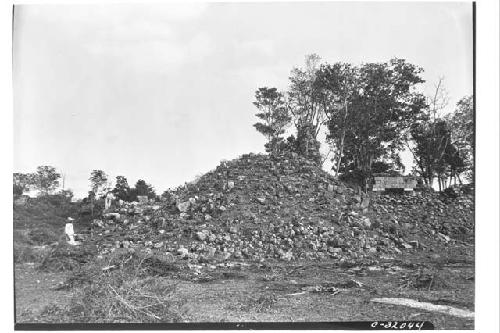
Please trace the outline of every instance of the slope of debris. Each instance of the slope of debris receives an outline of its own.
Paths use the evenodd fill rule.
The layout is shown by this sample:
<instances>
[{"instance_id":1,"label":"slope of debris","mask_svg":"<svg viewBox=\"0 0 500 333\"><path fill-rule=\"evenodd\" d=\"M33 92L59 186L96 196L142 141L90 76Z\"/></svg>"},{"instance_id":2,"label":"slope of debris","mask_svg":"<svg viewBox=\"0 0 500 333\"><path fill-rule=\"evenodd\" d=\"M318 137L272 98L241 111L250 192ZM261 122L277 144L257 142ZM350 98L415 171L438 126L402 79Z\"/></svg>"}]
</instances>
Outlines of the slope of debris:
<instances>
[{"instance_id":1,"label":"slope of debris","mask_svg":"<svg viewBox=\"0 0 500 333\"><path fill-rule=\"evenodd\" d=\"M222 259L280 259L284 260L333 258L341 260L379 257L423 249L432 245L473 239L473 202L471 197L443 198L438 194L418 194L414 196L365 196L344 185L309 161L294 154L275 157L265 155L247 154L236 160L221 163L215 170L206 174L197 181L176 190L171 199L161 203L127 203L104 215L102 220L96 220L91 240L99 245L102 254L121 248L125 251L143 250L160 256L169 262L180 256L200 262Z\"/></svg>"},{"instance_id":2,"label":"slope of debris","mask_svg":"<svg viewBox=\"0 0 500 333\"><path fill-rule=\"evenodd\" d=\"M406 237L420 238L426 243L433 246L435 240L442 240L446 243L457 242L473 245L474 241L474 201L473 194L461 193L455 195L448 193L424 192L417 192L412 195L381 195L373 198L369 216L372 216L374 221L390 231L404 233Z\"/></svg>"}]
</instances>

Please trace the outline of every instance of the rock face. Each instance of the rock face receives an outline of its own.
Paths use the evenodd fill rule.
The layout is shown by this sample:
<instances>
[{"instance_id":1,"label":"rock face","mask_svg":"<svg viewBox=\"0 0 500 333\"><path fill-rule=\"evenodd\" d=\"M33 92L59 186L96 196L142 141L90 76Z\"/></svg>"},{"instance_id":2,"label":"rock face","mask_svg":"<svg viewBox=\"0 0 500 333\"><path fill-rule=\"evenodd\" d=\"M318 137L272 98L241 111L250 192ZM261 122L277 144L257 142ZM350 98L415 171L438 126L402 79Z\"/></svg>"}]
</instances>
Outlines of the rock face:
<instances>
[{"instance_id":1,"label":"rock face","mask_svg":"<svg viewBox=\"0 0 500 333\"><path fill-rule=\"evenodd\" d=\"M107 252L116 247L115 240L119 241L119 247L137 248L144 247L153 252L163 253L175 253L190 260L202 260L206 258L233 259L275 259L279 260L377 258L384 254L395 255L405 251L418 251L455 241L474 242L473 197L469 194L460 194L455 197L434 193L411 195L386 195L360 196L353 189L338 181L311 162L296 155L275 156L248 154L235 160L222 163L213 171L206 174L193 183L177 189L172 200L159 203L140 203L136 207L125 202L122 208L124 212L120 218L95 224L95 236Z\"/></svg>"},{"instance_id":2,"label":"rock face","mask_svg":"<svg viewBox=\"0 0 500 333\"><path fill-rule=\"evenodd\" d=\"M375 216L378 221L397 221L397 225L396 229L408 233L419 234L424 237L438 239L438 232L456 240L465 241L469 243L474 243L474 204L473 195L464 193L460 196L455 197L451 197L444 193L433 193L435 192L421 193L418 192L414 195L388 195L374 196L371 208L370 216Z\"/></svg>"}]
</instances>

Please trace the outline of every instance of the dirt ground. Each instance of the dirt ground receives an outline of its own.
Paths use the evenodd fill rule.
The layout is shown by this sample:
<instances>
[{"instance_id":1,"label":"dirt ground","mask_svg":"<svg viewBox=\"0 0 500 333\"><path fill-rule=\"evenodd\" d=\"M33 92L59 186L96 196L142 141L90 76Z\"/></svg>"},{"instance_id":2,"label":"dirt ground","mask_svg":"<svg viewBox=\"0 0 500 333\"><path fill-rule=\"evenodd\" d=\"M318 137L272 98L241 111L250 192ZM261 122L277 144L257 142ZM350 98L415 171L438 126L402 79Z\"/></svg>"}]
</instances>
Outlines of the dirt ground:
<instances>
[{"instance_id":1,"label":"dirt ground","mask_svg":"<svg viewBox=\"0 0 500 333\"><path fill-rule=\"evenodd\" d=\"M49 314L51 309L54 305L61 307L67 306L71 299L73 293L66 291L61 291L55 290L65 279L68 273L49 273L36 270L34 264L27 263L23 264L17 264L15 268L15 300L16 322L39 322L42 316Z\"/></svg>"},{"instance_id":2,"label":"dirt ground","mask_svg":"<svg viewBox=\"0 0 500 333\"><path fill-rule=\"evenodd\" d=\"M442 262L426 258L425 264L422 257L416 256L402 260L394 260L372 266L364 264L341 267L333 261L318 262L234 263L228 267L205 268L193 279L177 279L170 277L157 277L158 281L167 285L175 284L173 305L182 316L184 322L288 322L401 321L405 320L430 321L436 329L474 329L473 320L396 305L375 303L370 300L379 297L401 297L474 311L474 267L473 258ZM68 306L75 290L56 290L68 273L47 273L36 270L34 265L20 264L15 268L16 298L16 319L17 323L58 322L58 312ZM433 273L432 280L426 284L417 279L423 269Z\"/></svg>"}]
</instances>

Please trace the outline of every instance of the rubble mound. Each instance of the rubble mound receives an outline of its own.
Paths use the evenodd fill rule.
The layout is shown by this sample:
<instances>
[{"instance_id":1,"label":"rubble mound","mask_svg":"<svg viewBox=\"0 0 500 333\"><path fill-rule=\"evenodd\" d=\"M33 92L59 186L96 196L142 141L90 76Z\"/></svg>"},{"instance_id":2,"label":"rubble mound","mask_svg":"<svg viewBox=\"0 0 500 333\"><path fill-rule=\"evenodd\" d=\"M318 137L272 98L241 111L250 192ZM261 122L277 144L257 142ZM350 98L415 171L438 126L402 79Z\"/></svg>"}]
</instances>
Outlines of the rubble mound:
<instances>
[{"instance_id":1,"label":"rubble mound","mask_svg":"<svg viewBox=\"0 0 500 333\"><path fill-rule=\"evenodd\" d=\"M440 239L448 243L454 240L474 245L474 198L472 193L462 193L450 196L447 192L442 193L436 192L416 192L411 195L383 195L375 197L371 206L371 215L375 221L379 221L386 229L403 231L407 237L419 238L431 245L433 240ZM456 189L454 193L459 193Z\"/></svg>"},{"instance_id":2,"label":"rubble mound","mask_svg":"<svg viewBox=\"0 0 500 333\"><path fill-rule=\"evenodd\" d=\"M363 195L335 179L312 162L292 153L279 156L248 154L232 161L224 161L215 169L195 181L175 190L170 200L160 203L126 203L96 221L92 239L101 246L102 253L118 248L127 248L131 251L141 249L160 256L167 262L183 257L199 262L230 259L279 259L283 260L332 258L341 260L379 257L425 248L426 244L454 242L462 230L466 233L473 232L473 206L466 204L441 206L436 195L403 196L399 199L389 196ZM421 212L423 204L427 211ZM422 203L414 207L416 201Z\"/></svg>"}]
</instances>

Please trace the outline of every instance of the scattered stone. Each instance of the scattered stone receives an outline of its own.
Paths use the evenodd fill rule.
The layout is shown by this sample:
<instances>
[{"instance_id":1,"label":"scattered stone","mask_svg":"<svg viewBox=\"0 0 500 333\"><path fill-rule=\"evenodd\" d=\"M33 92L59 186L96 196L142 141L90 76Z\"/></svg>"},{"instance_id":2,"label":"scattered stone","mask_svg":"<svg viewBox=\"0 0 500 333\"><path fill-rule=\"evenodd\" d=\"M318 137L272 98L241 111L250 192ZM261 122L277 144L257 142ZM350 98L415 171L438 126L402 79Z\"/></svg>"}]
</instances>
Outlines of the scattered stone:
<instances>
[{"instance_id":1,"label":"scattered stone","mask_svg":"<svg viewBox=\"0 0 500 333\"><path fill-rule=\"evenodd\" d=\"M436 193L429 193L413 196L402 194L380 194L375 196L358 193L299 156L293 158L287 154L286 158L252 154L220 166L200 178L198 182L172 191L171 198L161 203L132 203L124 202L114 215L104 215L103 221L95 220L92 224L95 237L99 237L110 248L116 248L115 240L120 240L119 247L132 249L132 241L128 246L123 239L134 239L133 247L139 249L143 246L156 253L164 250L181 255L193 259L198 255L197 260L211 257L226 258L228 254L234 258L295 260L299 259L312 260L331 257L341 262L364 258L378 259L384 256L396 255L408 250L435 249L455 240L473 244L474 228L472 194L461 194L454 198ZM238 179L237 188L228 179ZM221 190L225 186L230 192ZM414 239L418 233L419 241ZM180 247L180 239L184 245Z\"/></svg>"},{"instance_id":2,"label":"scattered stone","mask_svg":"<svg viewBox=\"0 0 500 333\"><path fill-rule=\"evenodd\" d=\"M369 218L367 217L363 217L362 219L362 223L363 227L368 228L372 227L371 226L371 222Z\"/></svg>"},{"instance_id":3,"label":"scattered stone","mask_svg":"<svg viewBox=\"0 0 500 333\"><path fill-rule=\"evenodd\" d=\"M280 255L280 259L284 260L289 261L293 259L293 255L292 252L287 252L285 253L284 253Z\"/></svg>"},{"instance_id":4,"label":"scattered stone","mask_svg":"<svg viewBox=\"0 0 500 333\"><path fill-rule=\"evenodd\" d=\"M451 241L451 238L448 236L438 232L439 233L437 233L439 237L447 243Z\"/></svg>"},{"instance_id":5,"label":"scattered stone","mask_svg":"<svg viewBox=\"0 0 500 333\"><path fill-rule=\"evenodd\" d=\"M409 245L413 247L414 248L418 248L416 249L420 248L420 243L416 240L411 240L413 241L409 241Z\"/></svg>"},{"instance_id":6,"label":"scattered stone","mask_svg":"<svg viewBox=\"0 0 500 333\"><path fill-rule=\"evenodd\" d=\"M210 234L208 230L202 230L204 231L197 232L196 235L197 239L201 241L205 241L208 238L209 234Z\"/></svg>"},{"instance_id":7,"label":"scattered stone","mask_svg":"<svg viewBox=\"0 0 500 333\"><path fill-rule=\"evenodd\" d=\"M119 213L115 213L112 212L103 214L104 219L109 219L118 221L120 219L121 215Z\"/></svg>"},{"instance_id":8,"label":"scattered stone","mask_svg":"<svg viewBox=\"0 0 500 333\"><path fill-rule=\"evenodd\" d=\"M177 204L177 209L182 213L186 213L188 211L191 204L191 202L189 201L184 201L186 202L181 202Z\"/></svg>"},{"instance_id":9,"label":"scattered stone","mask_svg":"<svg viewBox=\"0 0 500 333\"><path fill-rule=\"evenodd\" d=\"M216 248L212 247L209 247L208 250L208 256L212 258L213 258L216 252Z\"/></svg>"},{"instance_id":10,"label":"scattered stone","mask_svg":"<svg viewBox=\"0 0 500 333\"><path fill-rule=\"evenodd\" d=\"M179 247L177 250L177 254L181 256L181 257L185 257L187 256L189 252L188 249L187 249L183 247Z\"/></svg>"},{"instance_id":11,"label":"scattered stone","mask_svg":"<svg viewBox=\"0 0 500 333\"><path fill-rule=\"evenodd\" d=\"M165 263L170 264L175 262L175 258L173 254L169 252L167 252L160 256L160 260Z\"/></svg>"}]
</instances>

